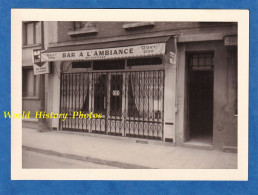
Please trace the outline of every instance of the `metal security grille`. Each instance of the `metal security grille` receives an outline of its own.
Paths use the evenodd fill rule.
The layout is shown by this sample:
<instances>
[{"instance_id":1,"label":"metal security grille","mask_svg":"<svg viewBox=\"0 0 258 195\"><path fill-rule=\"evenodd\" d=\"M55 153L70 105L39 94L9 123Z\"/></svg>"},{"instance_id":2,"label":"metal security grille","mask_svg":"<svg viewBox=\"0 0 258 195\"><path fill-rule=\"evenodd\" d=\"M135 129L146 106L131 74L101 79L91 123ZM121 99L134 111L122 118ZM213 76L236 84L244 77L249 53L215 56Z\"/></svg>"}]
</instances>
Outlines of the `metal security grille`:
<instances>
[{"instance_id":1,"label":"metal security grille","mask_svg":"<svg viewBox=\"0 0 258 195\"><path fill-rule=\"evenodd\" d=\"M161 140L163 136L164 104L164 70L156 70L154 71L134 71L98 72L76 73L63 73L61 77L61 105L60 112L69 114L66 120L60 119L61 130L65 130L80 131L116 135Z\"/></svg>"}]
</instances>

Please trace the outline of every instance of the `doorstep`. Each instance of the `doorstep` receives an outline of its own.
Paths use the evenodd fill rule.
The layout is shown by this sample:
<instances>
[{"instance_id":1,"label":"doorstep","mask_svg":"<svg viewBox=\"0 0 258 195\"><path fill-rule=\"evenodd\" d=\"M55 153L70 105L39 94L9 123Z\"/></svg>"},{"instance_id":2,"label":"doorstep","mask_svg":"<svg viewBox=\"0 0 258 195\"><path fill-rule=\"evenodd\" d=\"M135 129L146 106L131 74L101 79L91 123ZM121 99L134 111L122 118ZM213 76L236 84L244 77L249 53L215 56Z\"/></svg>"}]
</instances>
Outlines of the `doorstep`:
<instances>
[{"instance_id":1,"label":"doorstep","mask_svg":"<svg viewBox=\"0 0 258 195\"><path fill-rule=\"evenodd\" d=\"M209 150L213 150L214 148L214 147L211 143L203 142L193 141L190 141L183 143L183 146L187 148L200 149Z\"/></svg>"}]
</instances>

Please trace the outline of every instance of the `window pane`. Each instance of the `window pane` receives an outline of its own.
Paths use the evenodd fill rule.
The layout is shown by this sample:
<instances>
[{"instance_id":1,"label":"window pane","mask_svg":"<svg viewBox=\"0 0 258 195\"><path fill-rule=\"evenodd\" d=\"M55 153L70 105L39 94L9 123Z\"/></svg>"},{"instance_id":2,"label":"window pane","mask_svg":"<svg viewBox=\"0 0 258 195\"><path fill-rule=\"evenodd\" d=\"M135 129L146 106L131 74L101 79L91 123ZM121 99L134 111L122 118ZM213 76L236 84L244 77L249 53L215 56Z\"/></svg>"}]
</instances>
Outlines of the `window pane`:
<instances>
[{"instance_id":1,"label":"window pane","mask_svg":"<svg viewBox=\"0 0 258 195\"><path fill-rule=\"evenodd\" d=\"M127 61L127 65L130 66L136 66L151 65L158 65L162 64L162 59L158 57L153 57L155 58L145 58L129 59Z\"/></svg>"},{"instance_id":2,"label":"window pane","mask_svg":"<svg viewBox=\"0 0 258 195\"><path fill-rule=\"evenodd\" d=\"M23 96L27 96L26 92L28 91L27 86L27 70L25 69L23 69L22 74L22 94Z\"/></svg>"},{"instance_id":3,"label":"window pane","mask_svg":"<svg viewBox=\"0 0 258 195\"><path fill-rule=\"evenodd\" d=\"M27 44L33 44L34 42L34 34L33 33L34 29L33 28L34 24L33 23L29 23L26 25L27 37Z\"/></svg>"},{"instance_id":4,"label":"window pane","mask_svg":"<svg viewBox=\"0 0 258 195\"><path fill-rule=\"evenodd\" d=\"M24 69L23 72L23 79L22 77L23 85L22 83L23 89L22 88L23 93L23 96L33 96L33 92L34 88L33 90L34 82L34 76L33 69Z\"/></svg>"},{"instance_id":5,"label":"window pane","mask_svg":"<svg viewBox=\"0 0 258 195\"><path fill-rule=\"evenodd\" d=\"M35 76L35 84L34 88L35 92L34 90L35 94L33 95L38 96L39 94L40 80L40 79L39 75L35 75L34 78Z\"/></svg>"},{"instance_id":6,"label":"window pane","mask_svg":"<svg viewBox=\"0 0 258 195\"><path fill-rule=\"evenodd\" d=\"M41 43L41 31L40 22L35 23L36 27L35 25L36 33L35 32L36 35L36 43Z\"/></svg>"},{"instance_id":7,"label":"window pane","mask_svg":"<svg viewBox=\"0 0 258 195\"><path fill-rule=\"evenodd\" d=\"M211 60L211 58L206 58L206 65L212 65Z\"/></svg>"},{"instance_id":8,"label":"window pane","mask_svg":"<svg viewBox=\"0 0 258 195\"><path fill-rule=\"evenodd\" d=\"M32 68L30 71L29 69L28 76L27 81L28 81L27 85L28 87L28 91L27 91L29 94L29 96L33 96L34 84L34 76Z\"/></svg>"},{"instance_id":9,"label":"window pane","mask_svg":"<svg viewBox=\"0 0 258 195\"><path fill-rule=\"evenodd\" d=\"M196 57L197 58L193 58L193 65L196 66L197 65L198 67L198 58Z\"/></svg>"},{"instance_id":10,"label":"window pane","mask_svg":"<svg viewBox=\"0 0 258 195\"><path fill-rule=\"evenodd\" d=\"M73 69L78 68L91 68L91 61L85 61L81 62L74 62L72 63L72 67Z\"/></svg>"},{"instance_id":11,"label":"window pane","mask_svg":"<svg viewBox=\"0 0 258 195\"><path fill-rule=\"evenodd\" d=\"M205 62L205 58L201 58L203 57L199 58L199 65L201 66L206 65Z\"/></svg>"},{"instance_id":12,"label":"window pane","mask_svg":"<svg viewBox=\"0 0 258 195\"><path fill-rule=\"evenodd\" d=\"M107 61L106 60L104 61L94 61L93 64L93 70L113 70L124 69L125 67L125 60L115 60L109 61L111 60Z\"/></svg>"},{"instance_id":13,"label":"window pane","mask_svg":"<svg viewBox=\"0 0 258 195\"><path fill-rule=\"evenodd\" d=\"M194 70L209 70L213 68L213 55L211 54L194 54L190 56L189 64L193 71Z\"/></svg>"}]
</instances>

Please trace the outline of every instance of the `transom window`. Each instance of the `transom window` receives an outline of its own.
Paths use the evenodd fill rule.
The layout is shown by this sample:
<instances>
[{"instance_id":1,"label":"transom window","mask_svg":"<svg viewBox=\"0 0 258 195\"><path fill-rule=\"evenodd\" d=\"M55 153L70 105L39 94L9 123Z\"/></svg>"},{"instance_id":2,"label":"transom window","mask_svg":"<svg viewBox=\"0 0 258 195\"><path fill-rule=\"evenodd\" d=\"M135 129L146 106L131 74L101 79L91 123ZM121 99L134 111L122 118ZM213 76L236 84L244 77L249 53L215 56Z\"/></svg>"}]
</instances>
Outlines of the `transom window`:
<instances>
[{"instance_id":1,"label":"transom window","mask_svg":"<svg viewBox=\"0 0 258 195\"><path fill-rule=\"evenodd\" d=\"M197 54L193 54L189 55L189 60L190 70L213 70L214 65L213 62L213 53L199 53Z\"/></svg>"}]
</instances>

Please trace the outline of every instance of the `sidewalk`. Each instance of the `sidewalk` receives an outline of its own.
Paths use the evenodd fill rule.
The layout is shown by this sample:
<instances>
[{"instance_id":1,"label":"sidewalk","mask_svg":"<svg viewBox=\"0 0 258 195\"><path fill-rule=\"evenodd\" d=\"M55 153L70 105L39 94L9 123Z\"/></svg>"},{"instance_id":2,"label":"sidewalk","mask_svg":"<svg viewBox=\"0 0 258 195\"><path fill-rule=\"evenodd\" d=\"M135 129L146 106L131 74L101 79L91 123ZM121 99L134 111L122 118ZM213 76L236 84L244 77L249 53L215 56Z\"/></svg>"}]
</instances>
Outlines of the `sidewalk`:
<instances>
[{"instance_id":1,"label":"sidewalk","mask_svg":"<svg viewBox=\"0 0 258 195\"><path fill-rule=\"evenodd\" d=\"M39 132L36 130L27 128L23 128L22 139L23 149L46 154L53 155L101 164L104 164L114 166L121 168L144 168L187 169L233 169L237 168L237 153L226 153L214 150L203 150L180 147L137 143L119 139L113 139L108 136L93 136L86 133L73 133L57 131Z\"/></svg>"}]
</instances>

